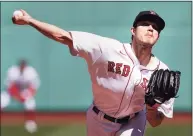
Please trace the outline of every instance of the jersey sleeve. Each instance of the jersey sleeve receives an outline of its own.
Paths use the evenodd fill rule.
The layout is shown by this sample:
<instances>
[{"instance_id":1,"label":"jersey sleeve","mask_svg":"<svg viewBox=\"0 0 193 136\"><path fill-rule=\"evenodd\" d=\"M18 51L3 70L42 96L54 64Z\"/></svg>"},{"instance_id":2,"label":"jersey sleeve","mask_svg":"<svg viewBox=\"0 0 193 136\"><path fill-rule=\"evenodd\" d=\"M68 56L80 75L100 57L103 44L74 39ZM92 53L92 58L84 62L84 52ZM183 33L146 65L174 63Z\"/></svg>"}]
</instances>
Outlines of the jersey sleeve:
<instances>
[{"instance_id":1,"label":"jersey sleeve","mask_svg":"<svg viewBox=\"0 0 193 136\"><path fill-rule=\"evenodd\" d=\"M173 118L173 107L175 99L176 98L171 98L171 99L165 102L158 107L158 111L162 112L165 116L169 118Z\"/></svg>"},{"instance_id":2,"label":"jersey sleeve","mask_svg":"<svg viewBox=\"0 0 193 136\"><path fill-rule=\"evenodd\" d=\"M162 112L165 116L169 118L173 118L173 107L175 99L176 98L171 98L171 99L165 102L158 107L158 111ZM169 69L169 67L165 64L162 62L160 62L160 66L159 69Z\"/></svg>"},{"instance_id":3,"label":"jersey sleeve","mask_svg":"<svg viewBox=\"0 0 193 136\"><path fill-rule=\"evenodd\" d=\"M108 50L108 52L110 52L113 54L117 48L121 48L122 47L122 43L117 40L111 38L105 37L90 33L86 32L74 31L70 31L71 35L72 35L73 45L74 46L70 47L70 53L74 56L78 56L84 58L87 62L88 64L92 64L98 60L102 55L102 54Z\"/></svg>"},{"instance_id":4,"label":"jersey sleeve","mask_svg":"<svg viewBox=\"0 0 193 136\"><path fill-rule=\"evenodd\" d=\"M73 45L70 49L70 51L71 55L76 56L82 57L83 58L88 62L94 62L98 58L100 57L102 53L101 45L102 41L103 43L104 37L94 34L86 32L74 31L70 31L70 32L72 36L73 41Z\"/></svg>"}]
</instances>

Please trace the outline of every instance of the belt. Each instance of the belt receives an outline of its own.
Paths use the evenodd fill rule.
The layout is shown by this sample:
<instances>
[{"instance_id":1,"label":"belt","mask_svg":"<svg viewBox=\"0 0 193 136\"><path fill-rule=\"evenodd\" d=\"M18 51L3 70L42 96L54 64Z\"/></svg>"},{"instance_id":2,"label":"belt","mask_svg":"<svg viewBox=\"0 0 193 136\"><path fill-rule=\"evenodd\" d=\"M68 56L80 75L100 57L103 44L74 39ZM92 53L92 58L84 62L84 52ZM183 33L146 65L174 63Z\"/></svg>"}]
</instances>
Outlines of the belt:
<instances>
[{"instance_id":1,"label":"belt","mask_svg":"<svg viewBox=\"0 0 193 136\"><path fill-rule=\"evenodd\" d=\"M104 114L104 118L107 119L107 120L115 123L124 124L128 123L128 122L132 117L131 116L127 116L122 118L115 118L110 116L106 114ZM94 107L92 108L94 112L98 115L100 111L96 106L92 106ZM139 112L135 113L134 112L134 116L138 115Z\"/></svg>"}]
</instances>

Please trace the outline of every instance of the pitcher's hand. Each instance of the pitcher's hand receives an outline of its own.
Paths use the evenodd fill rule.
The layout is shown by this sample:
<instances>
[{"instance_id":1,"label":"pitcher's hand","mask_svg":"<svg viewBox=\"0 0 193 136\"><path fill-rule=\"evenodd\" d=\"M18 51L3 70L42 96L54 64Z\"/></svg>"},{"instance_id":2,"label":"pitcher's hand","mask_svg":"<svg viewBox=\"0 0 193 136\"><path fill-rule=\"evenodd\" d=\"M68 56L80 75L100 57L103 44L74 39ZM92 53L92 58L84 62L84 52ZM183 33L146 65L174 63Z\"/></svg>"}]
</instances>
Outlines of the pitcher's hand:
<instances>
[{"instance_id":1,"label":"pitcher's hand","mask_svg":"<svg viewBox=\"0 0 193 136\"><path fill-rule=\"evenodd\" d=\"M25 11L21 9L19 10L21 11L23 15L22 16L16 15L15 14L12 18L12 22L15 24L20 25L28 25L29 24L29 20L33 18Z\"/></svg>"}]
</instances>

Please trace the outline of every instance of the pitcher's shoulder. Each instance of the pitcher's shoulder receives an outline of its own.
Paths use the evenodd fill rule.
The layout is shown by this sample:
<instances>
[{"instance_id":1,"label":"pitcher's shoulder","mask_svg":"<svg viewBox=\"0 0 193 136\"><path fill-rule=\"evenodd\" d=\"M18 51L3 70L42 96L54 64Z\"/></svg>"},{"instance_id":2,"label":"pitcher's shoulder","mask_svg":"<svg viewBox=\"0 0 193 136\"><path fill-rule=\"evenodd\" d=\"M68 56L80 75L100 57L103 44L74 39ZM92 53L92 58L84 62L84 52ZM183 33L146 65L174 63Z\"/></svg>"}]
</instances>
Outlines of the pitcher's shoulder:
<instances>
[{"instance_id":1,"label":"pitcher's shoulder","mask_svg":"<svg viewBox=\"0 0 193 136\"><path fill-rule=\"evenodd\" d=\"M123 42L120 41L116 39L107 37L103 37L99 44L100 44L100 47L106 50L108 49L117 50L121 50L123 47Z\"/></svg>"},{"instance_id":2,"label":"pitcher's shoulder","mask_svg":"<svg viewBox=\"0 0 193 136\"><path fill-rule=\"evenodd\" d=\"M157 58L159 60L160 64L159 65L159 69L169 69L169 66L162 61Z\"/></svg>"}]
</instances>

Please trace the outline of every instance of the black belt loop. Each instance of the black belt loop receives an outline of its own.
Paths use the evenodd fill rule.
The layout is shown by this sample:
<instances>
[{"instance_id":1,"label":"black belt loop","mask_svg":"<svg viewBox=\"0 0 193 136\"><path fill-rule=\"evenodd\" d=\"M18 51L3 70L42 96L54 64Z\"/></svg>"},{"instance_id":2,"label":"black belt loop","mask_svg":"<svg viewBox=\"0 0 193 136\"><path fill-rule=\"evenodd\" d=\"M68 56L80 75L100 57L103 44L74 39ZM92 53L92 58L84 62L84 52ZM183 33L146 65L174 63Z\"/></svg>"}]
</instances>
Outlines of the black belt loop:
<instances>
[{"instance_id":1,"label":"black belt loop","mask_svg":"<svg viewBox=\"0 0 193 136\"><path fill-rule=\"evenodd\" d=\"M132 118L129 116L127 116L119 119L117 118L112 117L106 114L104 114L104 118L110 121L115 123L124 124L128 123L128 121ZM95 113L98 114L99 114L100 110L95 106L92 107L94 108L92 108ZM134 114L136 115L134 116L138 115L139 112L138 112Z\"/></svg>"}]
</instances>

